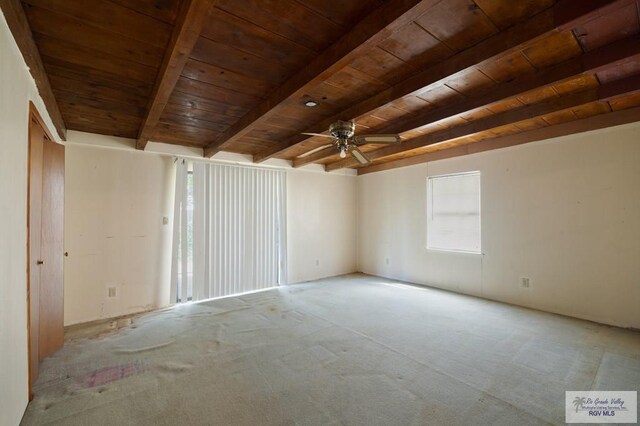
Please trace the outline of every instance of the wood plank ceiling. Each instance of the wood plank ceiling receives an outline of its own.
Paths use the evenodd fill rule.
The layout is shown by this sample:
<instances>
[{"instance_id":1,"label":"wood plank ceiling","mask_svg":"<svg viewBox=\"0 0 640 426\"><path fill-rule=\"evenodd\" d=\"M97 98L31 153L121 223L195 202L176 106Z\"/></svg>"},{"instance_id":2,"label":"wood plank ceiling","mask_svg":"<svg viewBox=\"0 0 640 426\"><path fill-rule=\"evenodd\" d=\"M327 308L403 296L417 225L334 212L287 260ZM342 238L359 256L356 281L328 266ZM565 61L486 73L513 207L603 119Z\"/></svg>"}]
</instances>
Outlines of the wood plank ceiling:
<instances>
[{"instance_id":1,"label":"wood plank ceiling","mask_svg":"<svg viewBox=\"0 0 640 426\"><path fill-rule=\"evenodd\" d=\"M296 167L314 162L326 165L327 171L356 166L362 174L458 154L485 149L640 120L640 0L340 0L23 0L22 4L64 123L70 129L138 139L140 149L148 140L202 148L208 157L222 150L251 155L257 163L273 157L291 160ZM301 132L324 132L336 119L356 119L356 133L400 133L404 142L393 146L365 145L372 163L364 168L349 158L341 160L332 148L305 155L325 144L327 139L303 136ZM319 104L311 109L303 104L310 99Z\"/></svg>"}]
</instances>

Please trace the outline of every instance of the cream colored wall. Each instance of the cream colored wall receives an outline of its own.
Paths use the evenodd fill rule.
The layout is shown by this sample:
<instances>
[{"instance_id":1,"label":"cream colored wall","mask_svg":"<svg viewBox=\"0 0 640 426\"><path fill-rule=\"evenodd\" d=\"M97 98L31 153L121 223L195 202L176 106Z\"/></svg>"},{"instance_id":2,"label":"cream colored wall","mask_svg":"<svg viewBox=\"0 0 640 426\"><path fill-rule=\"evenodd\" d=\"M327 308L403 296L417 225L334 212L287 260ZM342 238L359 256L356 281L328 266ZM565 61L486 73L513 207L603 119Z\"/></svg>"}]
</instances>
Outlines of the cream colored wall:
<instances>
[{"instance_id":1,"label":"cream colored wall","mask_svg":"<svg viewBox=\"0 0 640 426\"><path fill-rule=\"evenodd\" d=\"M356 271L356 202L357 198L356 187L356 177L349 174L314 172L299 170L289 170L287 184L288 282L294 283L343 274Z\"/></svg>"},{"instance_id":2,"label":"cream colored wall","mask_svg":"<svg viewBox=\"0 0 640 426\"><path fill-rule=\"evenodd\" d=\"M33 81L3 16L0 13L0 367L0 425L15 425L19 423L28 401L27 305L26 300L27 277L26 273L27 215L28 121L29 101L33 101L51 130L55 131Z\"/></svg>"},{"instance_id":3,"label":"cream colored wall","mask_svg":"<svg viewBox=\"0 0 640 426\"><path fill-rule=\"evenodd\" d=\"M455 291L619 326L640 328L640 122L629 125L559 138L520 146L362 176L358 178L359 208L359 269L367 273L429 285ZM481 170L482 234L482 255L459 254L426 250L425 202L427 176L473 170ZM530 277L532 287L528 290L520 287L520 277Z\"/></svg>"},{"instance_id":4,"label":"cream colored wall","mask_svg":"<svg viewBox=\"0 0 640 426\"><path fill-rule=\"evenodd\" d=\"M173 157L164 149L157 153L135 151L133 140L69 131L66 155L66 223L65 230L66 248L70 254L65 263L65 321L67 325L131 313L169 305L173 195L174 188ZM356 176L351 172L325 173L313 166L302 169L287 169L287 198L288 282L292 283L353 272L356 268ZM217 161L244 162L244 157L225 154ZM109 298L107 289L112 286L118 287L118 298ZM273 166L286 168L287 163L274 159ZM170 224L162 226L162 216L169 216Z\"/></svg>"},{"instance_id":5,"label":"cream colored wall","mask_svg":"<svg viewBox=\"0 0 640 426\"><path fill-rule=\"evenodd\" d=\"M171 222L163 226L163 217L172 218L174 177L172 157L162 155L89 146L74 143L79 139L90 135L70 132L66 155L65 244L69 254L65 264L65 324L72 324L148 310L169 305L169 291L172 229ZM108 287L116 287L116 298L108 297Z\"/></svg>"}]
</instances>

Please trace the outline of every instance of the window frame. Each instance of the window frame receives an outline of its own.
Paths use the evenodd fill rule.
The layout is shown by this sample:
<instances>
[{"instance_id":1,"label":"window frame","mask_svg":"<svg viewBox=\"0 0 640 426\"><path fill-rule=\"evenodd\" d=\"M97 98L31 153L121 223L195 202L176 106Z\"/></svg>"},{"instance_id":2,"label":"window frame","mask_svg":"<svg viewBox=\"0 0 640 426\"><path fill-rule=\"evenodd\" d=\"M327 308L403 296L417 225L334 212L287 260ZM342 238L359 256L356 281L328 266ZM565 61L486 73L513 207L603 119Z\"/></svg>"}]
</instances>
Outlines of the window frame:
<instances>
[{"instance_id":1,"label":"window frame","mask_svg":"<svg viewBox=\"0 0 640 426\"><path fill-rule=\"evenodd\" d=\"M483 255L482 244L482 174L480 170L472 170L472 171L448 173L436 175L427 176L426 181L425 220L425 247L427 251L473 255ZM467 175L478 175L479 179L478 196L479 226L479 246L478 251L465 250L461 249L454 249L431 247L429 245L429 218L432 195L432 179L462 176Z\"/></svg>"}]
</instances>

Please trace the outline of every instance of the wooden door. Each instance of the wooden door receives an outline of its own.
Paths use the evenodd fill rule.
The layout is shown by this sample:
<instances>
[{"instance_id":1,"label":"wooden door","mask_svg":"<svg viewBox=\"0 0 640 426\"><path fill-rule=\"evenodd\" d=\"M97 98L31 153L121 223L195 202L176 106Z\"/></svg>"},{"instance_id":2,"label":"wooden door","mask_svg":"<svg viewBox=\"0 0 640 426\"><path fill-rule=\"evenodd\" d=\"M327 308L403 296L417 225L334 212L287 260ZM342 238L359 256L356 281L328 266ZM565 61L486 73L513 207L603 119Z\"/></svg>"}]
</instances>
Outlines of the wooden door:
<instances>
[{"instance_id":1,"label":"wooden door","mask_svg":"<svg viewBox=\"0 0 640 426\"><path fill-rule=\"evenodd\" d=\"M27 219L28 231L27 266L28 334L29 398L33 397L32 388L38 377L40 361L63 346L64 331L63 306L63 264L64 248L63 244L64 208L64 146L54 143L35 107L31 103L29 123L28 204Z\"/></svg>"},{"instance_id":2,"label":"wooden door","mask_svg":"<svg viewBox=\"0 0 640 426\"><path fill-rule=\"evenodd\" d=\"M55 352L63 346L64 334L64 289L63 285L64 241L64 177L65 153L64 146L45 139L43 153L42 192L42 216L41 253L44 263L41 267L39 315L39 355L40 361Z\"/></svg>"},{"instance_id":3,"label":"wooden door","mask_svg":"<svg viewBox=\"0 0 640 426\"><path fill-rule=\"evenodd\" d=\"M29 342L29 395L31 400L32 396L31 388L38 376L39 368L39 305L41 266L41 226L43 150L45 134L43 129L33 115L30 120L29 135L29 146L28 225L28 271L27 298L29 310L28 320Z\"/></svg>"}]
</instances>

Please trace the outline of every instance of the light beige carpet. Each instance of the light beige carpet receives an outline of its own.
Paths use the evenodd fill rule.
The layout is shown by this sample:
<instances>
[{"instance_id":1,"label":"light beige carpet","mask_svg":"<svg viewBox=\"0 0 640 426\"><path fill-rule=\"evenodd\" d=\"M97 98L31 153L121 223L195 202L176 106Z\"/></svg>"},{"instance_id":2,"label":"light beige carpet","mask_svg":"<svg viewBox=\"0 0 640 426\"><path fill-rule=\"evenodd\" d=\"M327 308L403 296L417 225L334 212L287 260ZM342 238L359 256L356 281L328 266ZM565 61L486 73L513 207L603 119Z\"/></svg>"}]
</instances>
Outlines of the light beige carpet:
<instances>
[{"instance_id":1,"label":"light beige carpet","mask_svg":"<svg viewBox=\"0 0 640 426\"><path fill-rule=\"evenodd\" d=\"M489 425L564 424L564 390L640 390L640 333L422 287L399 285L387 280L360 274L285 287L255 294L183 306L143 315L110 332L96 334L95 329L77 329L68 335L64 349L43 363L34 401L29 405L22 424L107 425L381 425L466 424Z\"/></svg>"}]
</instances>

